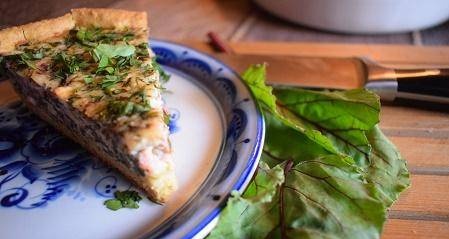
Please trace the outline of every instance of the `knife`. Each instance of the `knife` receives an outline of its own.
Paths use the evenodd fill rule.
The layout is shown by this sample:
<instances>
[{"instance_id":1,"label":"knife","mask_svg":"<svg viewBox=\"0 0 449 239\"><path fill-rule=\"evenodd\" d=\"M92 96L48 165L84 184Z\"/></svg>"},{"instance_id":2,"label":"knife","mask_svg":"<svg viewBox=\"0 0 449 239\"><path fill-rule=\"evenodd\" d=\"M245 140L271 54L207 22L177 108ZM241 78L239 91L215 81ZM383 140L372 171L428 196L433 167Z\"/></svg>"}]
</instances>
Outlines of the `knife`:
<instances>
[{"instance_id":1,"label":"knife","mask_svg":"<svg viewBox=\"0 0 449 239\"><path fill-rule=\"evenodd\" d=\"M449 104L449 69L400 69L384 67L366 58L326 58L306 57L280 56L229 54L220 53L214 55L241 73L249 66L256 63L268 63L268 68L267 75L268 83L274 85L287 85L307 88L330 89L346 89L365 88L375 92L380 96L382 101L394 101L398 99L416 100Z\"/></svg>"}]
</instances>

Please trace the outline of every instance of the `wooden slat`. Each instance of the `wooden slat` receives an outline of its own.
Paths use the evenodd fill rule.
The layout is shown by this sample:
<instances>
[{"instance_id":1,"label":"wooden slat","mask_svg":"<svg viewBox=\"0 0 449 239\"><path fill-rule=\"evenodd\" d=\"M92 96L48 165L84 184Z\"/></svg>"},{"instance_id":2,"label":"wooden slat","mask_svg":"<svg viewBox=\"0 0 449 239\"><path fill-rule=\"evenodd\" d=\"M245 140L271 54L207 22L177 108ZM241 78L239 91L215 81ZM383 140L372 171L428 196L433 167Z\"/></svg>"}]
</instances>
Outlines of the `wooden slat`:
<instances>
[{"instance_id":1,"label":"wooden slat","mask_svg":"<svg viewBox=\"0 0 449 239\"><path fill-rule=\"evenodd\" d=\"M423 42L423 44L428 45L449 45L449 22L447 22L443 24L433 28L428 29L421 31L422 38Z\"/></svg>"},{"instance_id":2,"label":"wooden slat","mask_svg":"<svg viewBox=\"0 0 449 239\"><path fill-rule=\"evenodd\" d=\"M434 239L447 238L449 235L449 222L427 221L409 220L391 219L387 221L383 231L382 238L387 239L406 239L410 238L419 239Z\"/></svg>"},{"instance_id":3,"label":"wooden slat","mask_svg":"<svg viewBox=\"0 0 449 239\"><path fill-rule=\"evenodd\" d=\"M381 119L380 124L382 129L387 135L392 136L415 137L426 137L448 139L449 137L449 114L445 112L426 110L410 107L388 106L383 106L381 112Z\"/></svg>"},{"instance_id":4,"label":"wooden slat","mask_svg":"<svg viewBox=\"0 0 449 239\"><path fill-rule=\"evenodd\" d=\"M274 42L234 42L229 44L235 52L241 54L258 54L298 56L323 57L342 57L365 56L384 64L419 65L445 66L449 67L449 47L424 47L400 45L364 44L349 44L321 43L296 43Z\"/></svg>"},{"instance_id":5,"label":"wooden slat","mask_svg":"<svg viewBox=\"0 0 449 239\"><path fill-rule=\"evenodd\" d=\"M233 0L221 1L199 0L166 0L162 1L158 0L121 0L111 5L111 7L132 10L145 11L149 12L150 35L155 38L174 40L189 39L205 41L207 32L214 31L218 33L225 39L229 37L248 13L250 9L250 5L248 0Z\"/></svg>"},{"instance_id":6,"label":"wooden slat","mask_svg":"<svg viewBox=\"0 0 449 239\"><path fill-rule=\"evenodd\" d=\"M303 41L316 42L364 43L377 44L412 44L412 38L410 33L386 34L367 35L359 34L353 34L351 35L318 30L291 23L272 16L272 15L264 11L259 11L257 9L253 13L254 18L257 19L250 25L252 26L246 28L246 33L241 36L238 40L247 41L292 41L305 42Z\"/></svg>"},{"instance_id":7,"label":"wooden slat","mask_svg":"<svg viewBox=\"0 0 449 239\"><path fill-rule=\"evenodd\" d=\"M419 167L434 168L440 168L449 171L449 139L439 139L416 137L399 137L395 136L389 138L397 147L401 153L403 157L407 160L409 166L415 168Z\"/></svg>"},{"instance_id":8,"label":"wooden slat","mask_svg":"<svg viewBox=\"0 0 449 239\"><path fill-rule=\"evenodd\" d=\"M412 212L416 214L415 219L419 219L421 215L428 220L431 220L433 214L435 216L435 220L441 220L441 218L449 218L449 176L421 175L411 175L411 188L404 192L396 203L393 205L392 210L399 211ZM397 217L401 217L401 213L397 212ZM415 144L410 147L417 147Z\"/></svg>"},{"instance_id":9,"label":"wooden slat","mask_svg":"<svg viewBox=\"0 0 449 239\"><path fill-rule=\"evenodd\" d=\"M432 47L393 45L371 44L367 45L361 44L342 44L320 43L266 42L254 41L256 42L230 42L228 43L235 54L263 55L280 56L320 57L353 57L357 56L362 57L368 57L384 65L393 67L402 68L433 67L449 67L449 47ZM181 43L208 53L213 53L212 48L205 42L192 41L184 39Z\"/></svg>"}]
</instances>

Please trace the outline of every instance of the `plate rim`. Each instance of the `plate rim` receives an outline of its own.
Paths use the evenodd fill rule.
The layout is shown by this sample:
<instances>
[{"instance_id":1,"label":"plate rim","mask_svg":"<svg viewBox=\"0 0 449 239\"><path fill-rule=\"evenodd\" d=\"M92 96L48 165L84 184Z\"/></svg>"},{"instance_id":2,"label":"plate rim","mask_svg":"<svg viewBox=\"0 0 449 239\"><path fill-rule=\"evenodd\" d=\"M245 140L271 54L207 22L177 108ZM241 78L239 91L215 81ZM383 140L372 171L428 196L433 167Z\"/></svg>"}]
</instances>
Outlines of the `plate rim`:
<instances>
[{"instance_id":1,"label":"plate rim","mask_svg":"<svg viewBox=\"0 0 449 239\"><path fill-rule=\"evenodd\" d=\"M243 80L240 74L236 72L233 68L206 52L194 48L185 44L169 40L154 38L150 38L149 43L150 50L156 44L163 44L176 47L180 47L205 57L208 61L212 61L231 72L242 85L247 92L254 105L254 108L257 114L257 131L255 144L251 151L250 157L248 158L246 167L232 188L231 192L228 192L224 199L225 203L231 195L232 191L237 190L240 194L247 188L255 172L262 153L265 137L265 122L261 108L249 87ZM201 221L185 235L183 235L183 238L204 238L215 226L218 222L219 217L224 206L218 206L213 210ZM162 225L177 215L176 214L185 204L183 206L173 213L174 214L159 224ZM143 235L143 238L151 238L151 234L155 232L155 230L151 230ZM206 180L205 180L197 190L196 194ZM159 227L158 225L155 229Z\"/></svg>"}]
</instances>

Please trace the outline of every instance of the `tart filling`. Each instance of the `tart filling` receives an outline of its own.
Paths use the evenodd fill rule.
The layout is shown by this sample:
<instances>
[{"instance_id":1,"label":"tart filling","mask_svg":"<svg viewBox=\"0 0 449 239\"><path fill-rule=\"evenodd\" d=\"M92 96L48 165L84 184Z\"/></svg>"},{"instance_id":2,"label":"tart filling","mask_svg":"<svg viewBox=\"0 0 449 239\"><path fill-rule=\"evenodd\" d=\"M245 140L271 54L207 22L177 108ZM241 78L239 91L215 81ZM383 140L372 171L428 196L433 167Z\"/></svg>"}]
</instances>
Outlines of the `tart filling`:
<instances>
[{"instance_id":1,"label":"tart filling","mask_svg":"<svg viewBox=\"0 0 449 239\"><path fill-rule=\"evenodd\" d=\"M163 107L161 81L167 80L167 76L157 64L147 43L146 14L117 10L95 9L78 9L63 17L42 22L33 23L17 28L14 35L10 29L0 31L0 52L7 70L12 73L15 88L32 110L67 135L85 147L99 158L114 166L144 189L153 201L164 202L176 188L171 146L168 137L169 132L167 124L169 117ZM26 35L31 25L38 28L63 28L58 32L43 36L42 34ZM111 22L109 17L122 16L122 21ZM136 22L130 21L131 16L137 17ZM145 24L141 23L140 19L145 19Z\"/></svg>"}]
</instances>

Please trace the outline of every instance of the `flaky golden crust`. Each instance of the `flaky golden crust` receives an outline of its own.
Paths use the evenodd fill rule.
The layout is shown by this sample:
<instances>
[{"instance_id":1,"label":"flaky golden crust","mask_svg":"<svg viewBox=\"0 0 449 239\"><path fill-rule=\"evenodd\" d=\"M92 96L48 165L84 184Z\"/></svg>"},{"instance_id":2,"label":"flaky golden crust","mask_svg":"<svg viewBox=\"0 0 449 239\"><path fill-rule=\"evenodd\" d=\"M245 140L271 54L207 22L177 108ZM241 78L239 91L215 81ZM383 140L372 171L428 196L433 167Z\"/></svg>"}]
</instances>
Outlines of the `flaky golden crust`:
<instances>
[{"instance_id":1,"label":"flaky golden crust","mask_svg":"<svg viewBox=\"0 0 449 239\"><path fill-rule=\"evenodd\" d=\"M28 43L39 42L47 40L58 36L62 36L66 34L75 27L71 14L67 14L61 17L45 20L40 21L27 24L16 27L8 28L0 31L0 54L14 53L17 45Z\"/></svg>"},{"instance_id":2,"label":"flaky golden crust","mask_svg":"<svg viewBox=\"0 0 449 239\"><path fill-rule=\"evenodd\" d=\"M55 37L67 35L69 31L75 27L71 14L65 14L64 16L47 20L38 21L38 22L31 23L21 26L24 36L27 42L32 43L37 42L41 42Z\"/></svg>"},{"instance_id":3,"label":"flaky golden crust","mask_svg":"<svg viewBox=\"0 0 449 239\"><path fill-rule=\"evenodd\" d=\"M76 27L96 27L121 30L128 29L139 29L146 32L144 39L148 38L147 29L147 16L146 12L137 12L114 9L86 8L72 9L71 12L61 17L45 20L35 22L15 27L7 28L0 31L0 55L14 54L17 46L26 43L41 42L59 36L63 36Z\"/></svg>"},{"instance_id":4,"label":"flaky golden crust","mask_svg":"<svg viewBox=\"0 0 449 239\"><path fill-rule=\"evenodd\" d=\"M147 29L147 16L146 12L135 12L116 9L104 9L98 8L94 9L84 8L74 9L71 11L74 22L75 20L75 25L79 27L97 27L109 29L111 28L121 30L129 28L134 29Z\"/></svg>"},{"instance_id":5,"label":"flaky golden crust","mask_svg":"<svg viewBox=\"0 0 449 239\"><path fill-rule=\"evenodd\" d=\"M25 38L22 30L21 27L12 27L0 31L0 54L11 54L15 51L16 45L27 43Z\"/></svg>"}]
</instances>

